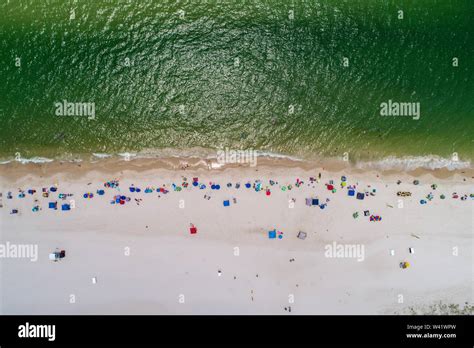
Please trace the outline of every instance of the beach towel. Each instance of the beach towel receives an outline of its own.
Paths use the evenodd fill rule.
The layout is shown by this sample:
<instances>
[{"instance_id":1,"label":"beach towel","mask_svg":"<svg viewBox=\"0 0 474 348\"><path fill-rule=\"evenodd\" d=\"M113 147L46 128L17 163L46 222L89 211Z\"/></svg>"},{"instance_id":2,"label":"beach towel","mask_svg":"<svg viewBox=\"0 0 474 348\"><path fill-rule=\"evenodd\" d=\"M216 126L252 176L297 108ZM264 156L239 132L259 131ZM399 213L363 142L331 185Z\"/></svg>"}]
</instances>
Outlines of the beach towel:
<instances>
[{"instance_id":1,"label":"beach towel","mask_svg":"<svg viewBox=\"0 0 474 348\"><path fill-rule=\"evenodd\" d=\"M224 208L225 207L231 206L230 205L230 204L229 200L227 200L223 201Z\"/></svg>"}]
</instances>

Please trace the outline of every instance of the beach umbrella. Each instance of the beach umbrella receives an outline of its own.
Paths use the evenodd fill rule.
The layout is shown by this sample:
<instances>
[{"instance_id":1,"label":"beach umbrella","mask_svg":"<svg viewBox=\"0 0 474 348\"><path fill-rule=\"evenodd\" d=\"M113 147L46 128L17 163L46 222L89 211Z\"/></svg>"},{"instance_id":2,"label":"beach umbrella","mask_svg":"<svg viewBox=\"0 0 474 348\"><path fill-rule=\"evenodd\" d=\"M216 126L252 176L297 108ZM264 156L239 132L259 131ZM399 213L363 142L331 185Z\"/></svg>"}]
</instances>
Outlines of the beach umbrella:
<instances>
[{"instance_id":1,"label":"beach umbrella","mask_svg":"<svg viewBox=\"0 0 474 348\"><path fill-rule=\"evenodd\" d=\"M199 185L200 184L196 181L195 182L194 180L192 185L195 187Z\"/></svg>"},{"instance_id":2,"label":"beach umbrella","mask_svg":"<svg viewBox=\"0 0 474 348\"><path fill-rule=\"evenodd\" d=\"M251 186L251 184L250 183L246 183L245 186L246 188L250 188Z\"/></svg>"}]
</instances>

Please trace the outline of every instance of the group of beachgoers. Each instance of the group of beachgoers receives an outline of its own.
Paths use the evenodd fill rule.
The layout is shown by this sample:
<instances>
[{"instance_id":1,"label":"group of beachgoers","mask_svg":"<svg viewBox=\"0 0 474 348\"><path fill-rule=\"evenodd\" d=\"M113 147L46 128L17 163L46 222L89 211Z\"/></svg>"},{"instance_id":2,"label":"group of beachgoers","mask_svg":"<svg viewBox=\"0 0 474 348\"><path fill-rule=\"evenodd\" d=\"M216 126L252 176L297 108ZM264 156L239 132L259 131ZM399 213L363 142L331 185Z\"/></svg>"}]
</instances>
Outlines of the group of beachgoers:
<instances>
[{"instance_id":1,"label":"group of beachgoers","mask_svg":"<svg viewBox=\"0 0 474 348\"><path fill-rule=\"evenodd\" d=\"M278 181L270 179L267 183L259 179L243 183L237 182L229 182L221 188L221 184L217 182L201 182L198 177L194 177L190 180L183 176L181 182L167 185L139 187L131 184L126 190L122 190L118 179L103 182L103 187L84 192L82 198L88 200L93 199L97 196L104 196L107 191L113 191L113 195L109 202L113 204L124 205L132 201L132 195L150 195L154 193L160 197L171 192L179 192L185 190L207 190L204 199L209 200L211 196L211 191L218 191L222 189L232 189L237 190L241 189L250 190L270 196L275 189L287 192L305 187L305 181L297 177L293 183L282 185ZM48 201L48 209L67 211L75 208L74 194L59 191L59 185L55 184L49 187L44 187L38 191L34 188L23 189L19 188L17 192L8 191L6 195L7 200L24 199L31 195L34 199L32 211L37 212L42 210L40 198ZM364 188L360 187L359 183L349 184L347 176L341 176L340 180L337 185L334 179L323 183L328 193L335 194L340 189L345 191L347 196L359 200L363 200L367 197L376 196L377 188L368 185ZM448 196L442 192L437 195L438 185L434 183L430 187L432 191L418 200L421 205L427 204L437 197L443 201ZM324 210L330 203L330 198L321 199L313 196L306 198L306 206L316 206ZM315 188L321 181L321 173L317 176L309 177L306 183L306 187ZM474 194L460 194L452 191L451 198L465 201L469 199L474 199ZM364 210L363 214L369 221L374 222L382 221L382 217ZM408 191L397 191L397 197L411 197L412 193ZM223 207L231 206L231 202L236 203L238 199L234 198L230 200L223 200ZM20 213L19 208L14 208L9 211L12 216ZM135 204L139 205L143 198L134 198ZM353 219L359 218L359 212L353 212ZM420 185L419 180L414 180L413 185ZM4 207L1 201L2 194L0 192L0 207ZM292 197L291 202L297 202ZM401 184L400 179L397 184Z\"/></svg>"}]
</instances>

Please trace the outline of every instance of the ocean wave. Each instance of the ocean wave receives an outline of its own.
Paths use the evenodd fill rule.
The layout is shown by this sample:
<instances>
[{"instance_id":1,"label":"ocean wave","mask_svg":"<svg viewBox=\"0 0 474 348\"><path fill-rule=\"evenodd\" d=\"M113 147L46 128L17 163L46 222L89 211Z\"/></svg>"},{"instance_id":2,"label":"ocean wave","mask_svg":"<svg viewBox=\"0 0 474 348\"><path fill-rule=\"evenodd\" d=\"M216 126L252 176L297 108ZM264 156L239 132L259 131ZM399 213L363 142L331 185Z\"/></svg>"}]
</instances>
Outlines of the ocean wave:
<instances>
[{"instance_id":1,"label":"ocean wave","mask_svg":"<svg viewBox=\"0 0 474 348\"><path fill-rule=\"evenodd\" d=\"M396 170L401 170L410 171L418 169L426 169L433 170L445 168L449 170L455 170L471 168L471 161L454 160L433 155L431 156L412 156L399 158L392 156L379 160L374 161L360 162L356 163L356 167L360 169Z\"/></svg>"},{"instance_id":2,"label":"ocean wave","mask_svg":"<svg viewBox=\"0 0 474 348\"><path fill-rule=\"evenodd\" d=\"M54 159L52 159L44 157L34 157L30 158L10 159L1 160L0 163L1 164L7 164L11 163L16 162L24 164L33 163L39 163L37 164L44 163L49 163L54 161Z\"/></svg>"},{"instance_id":3,"label":"ocean wave","mask_svg":"<svg viewBox=\"0 0 474 348\"><path fill-rule=\"evenodd\" d=\"M102 153L92 153L92 157L93 156L100 159L107 158L109 158L113 156L112 154Z\"/></svg>"},{"instance_id":4,"label":"ocean wave","mask_svg":"<svg viewBox=\"0 0 474 348\"><path fill-rule=\"evenodd\" d=\"M122 160L130 161L142 159L165 159L173 158L185 160L188 159L201 159L200 164L211 164L212 168L220 168L226 164L212 164L218 158L217 150L199 148L186 150L174 149L165 149L141 151L137 153L130 153L126 152L118 153L93 153L82 157L76 156L60 157L55 159L37 156L29 158L14 159L14 158L0 159L0 164L6 164L18 162L23 164L34 163L40 164L58 161L75 163L80 162L84 162L88 157L91 163L106 159L115 158ZM449 170L458 170L471 168L471 161L458 159L456 160L433 155L428 156L414 156L398 157L392 156L377 160L369 161L358 161L352 164L354 167L360 169L409 171L420 169L436 170L445 168ZM277 153L259 151L255 151L256 156L262 158L269 158L284 159L297 162L302 162L306 160L294 156ZM318 162L324 162L324 158L320 158Z\"/></svg>"}]
</instances>

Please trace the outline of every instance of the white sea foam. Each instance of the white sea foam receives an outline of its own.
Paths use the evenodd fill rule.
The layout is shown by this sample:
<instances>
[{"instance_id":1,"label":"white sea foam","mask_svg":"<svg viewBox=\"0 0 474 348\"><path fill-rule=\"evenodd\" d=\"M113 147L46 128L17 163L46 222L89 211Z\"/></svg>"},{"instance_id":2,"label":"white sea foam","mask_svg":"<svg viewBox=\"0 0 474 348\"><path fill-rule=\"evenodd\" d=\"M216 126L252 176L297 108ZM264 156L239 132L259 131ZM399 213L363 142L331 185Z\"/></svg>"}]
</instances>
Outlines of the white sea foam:
<instances>
[{"instance_id":1,"label":"white sea foam","mask_svg":"<svg viewBox=\"0 0 474 348\"><path fill-rule=\"evenodd\" d=\"M112 154L102 153L93 153L92 155L95 157L100 159L105 158L109 158L113 156Z\"/></svg>"},{"instance_id":2,"label":"white sea foam","mask_svg":"<svg viewBox=\"0 0 474 348\"><path fill-rule=\"evenodd\" d=\"M466 169L471 167L471 162L469 161L455 160L432 155L434 156L421 156L411 157L413 156L399 158L391 156L380 160L364 162L357 162L356 167L361 169L396 170L400 170L411 171L420 168L432 170L445 168L449 170L453 170Z\"/></svg>"},{"instance_id":3,"label":"white sea foam","mask_svg":"<svg viewBox=\"0 0 474 348\"><path fill-rule=\"evenodd\" d=\"M361 169L386 170L393 170L410 171L420 168L432 170L445 168L449 170L455 170L471 168L471 161L465 160L455 160L434 155L428 156L418 156L396 157L392 156L378 160L370 161L360 161L355 163L355 167ZM211 161L217 159L217 150L203 149L199 149L186 150L172 149L148 150L137 153L127 153L127 152L115 154L105 153L92 153L93 163L99 160L118 156L119 157L126 160L143 159L153 159L178 158L185 159L194 158ZM18 160L13 158L7 159L0 159L0 164L7 164L17 162L24 164L31 163L49 163L56 160L66 162L81 162L83 159L70 157L53 159L44 157L35 156L30 158L22 158ZM265 158L263 157L272 158L287 159L300 162L305 160L290 155L286 155L278 153L256 151L258 157Z\"/></svg>"},{"instance_id":4,"label":"white sea foam","mask_svg":"<svg viewBox=\"0 0 474 348\"><path fill-rule=\"evenodd\" d=\"M52 159L44 157L33 157L31 158L22 158L18 159L4 160L0 162L0 164L6 164L10 163L17 162L24 164L31 163L47 163L55 161Z\"/></svg>"}]
</instances>

